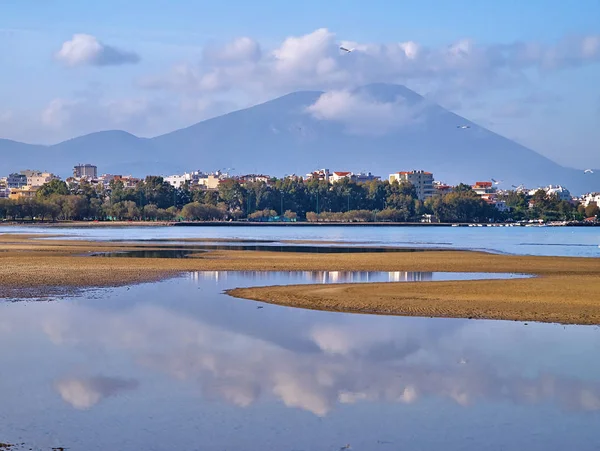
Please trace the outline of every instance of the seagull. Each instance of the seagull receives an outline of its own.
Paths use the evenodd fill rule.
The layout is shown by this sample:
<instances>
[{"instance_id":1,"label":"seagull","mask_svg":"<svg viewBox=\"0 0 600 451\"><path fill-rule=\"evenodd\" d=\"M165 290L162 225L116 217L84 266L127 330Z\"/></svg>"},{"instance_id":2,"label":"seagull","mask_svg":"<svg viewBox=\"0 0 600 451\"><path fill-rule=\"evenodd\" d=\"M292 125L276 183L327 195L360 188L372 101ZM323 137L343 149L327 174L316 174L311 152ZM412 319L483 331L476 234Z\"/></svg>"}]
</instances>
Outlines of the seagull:
<instances>
[{"instance_id":1,"label":"seagull","mask_svg":"<svg viewBox=\"0 0 600 451\"><path fill-rule=\"evenodd\" d=\"M584 172L584 174L592 174L595 172L591 169L585 169Z\"/></svg>"},{"instance_id":2,"label":"seagull","mask_svg":"<svg viewBox=\"0 0 600 451\"><path fill-rule=\"evenodd\" d=\"M501 184L503 182L502 180L498 181L492 178L493 179L491 179L494 184L497 185Z\"/></svg>"},{"instance_id":3,"label":"seagull","mask_svg":"<svg viewBox=\"0 0 600 451\"><path fill-rule=\"evenodd\" d=\"M339 49L347 53L350 53L355 50L354 48L350 49L347 48L343 46L340 46Z\"/></svg>"},{"instance_id":4,"label":"seagull","mask_svg":"<svg viewBox=\"0 0 600 451\"><path fill-rule=\"evenodd\" d=\"M460 125L458 126L457 127L457 128L462 129L468 129L471 127L468 125Z\"/></svg>"}]
</instances>

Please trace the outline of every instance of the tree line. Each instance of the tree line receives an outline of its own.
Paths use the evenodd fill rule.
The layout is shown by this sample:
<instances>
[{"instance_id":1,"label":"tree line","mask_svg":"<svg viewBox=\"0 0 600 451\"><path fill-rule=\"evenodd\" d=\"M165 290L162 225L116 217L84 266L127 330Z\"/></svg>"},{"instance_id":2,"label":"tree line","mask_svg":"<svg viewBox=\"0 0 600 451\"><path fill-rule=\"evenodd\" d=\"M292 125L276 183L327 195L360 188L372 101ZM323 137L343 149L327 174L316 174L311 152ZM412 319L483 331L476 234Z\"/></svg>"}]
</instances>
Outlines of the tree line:
<instances>
[{"instance_id":1,"label":"tree line","mask_svg":"<svg viewBox=\"0 0 600 451\"><path fill-rule=\"evenodd\" d=\"M294 179L273 179L270 183L260 182L241 183L234 179L223 180L218 190L191 189L187 184L177 189L157 176L149 176L132 188L125 186L122 181L112 181L107 189L84 182L70 187L64 181L53 180L41 187L33 198L0 199L0 219L25 220L127 220L166 221L179 220L202 221L233 220L264 221L273 220L304 220L312 222L362 221L419 222L424 215L430 215L434 220L444 222L482 222L537 219L550 220L578 220L598 214L598 207L592 204L587 208L547 195L542 189L531 196L524 193L512 192L500 197L510 208L510 212L500 212L474 192L469 185L460 184L450 193L433 197L421 202L417 197L415 189L410 183L379 181L356 183L345 179L331 184L325 181Z\"/></svg>"}]
</instances>

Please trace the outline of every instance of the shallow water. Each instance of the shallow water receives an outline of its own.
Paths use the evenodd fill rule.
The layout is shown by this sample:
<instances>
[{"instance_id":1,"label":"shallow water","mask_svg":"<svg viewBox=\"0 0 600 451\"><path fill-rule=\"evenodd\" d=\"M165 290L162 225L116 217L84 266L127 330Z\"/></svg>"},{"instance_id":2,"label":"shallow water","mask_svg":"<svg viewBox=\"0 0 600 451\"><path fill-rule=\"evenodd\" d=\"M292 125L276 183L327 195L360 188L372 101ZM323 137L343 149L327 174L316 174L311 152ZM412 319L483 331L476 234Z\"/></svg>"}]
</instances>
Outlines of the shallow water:
<instances>
[{"instance_id":1,"label":"shallow water","mask_svg":"<svg viewBox=\"0 0 600 451\"><path fill-rule=\"evenodd\" d=\"M190 245L185 249L132 250L128 251L104 252L95 252L87 255L95 257L147 258L184 258L194 254L200 253L212 250L233 250L280 252L305 253L332 254L349 253L386 253L409 252L426 252L434 249L398 248L376 247L346 246L332 246L326 245L320 246L298 245L241 245L234 243L211 245Z\"/></svg>"},{"instance_id":2,"label":"shallow water","mask_svg":"<svg viewBox=\"0 0 600 451\"><path fill-rule=\"evenodd\" d=\"M114 240L147 240L158 239L175 241L192 238L221 238L280 241L285 240L337 241L354 244L435 248L476 249L523 255L581 256L600 257L600 228L596 227L392 227L298 226L212 227L98 227L73 228L63 227L0 227L0 233L40 233L63 234L75 239Z\"/></svg>"},{"instance_id":3,"label":"shallow water","mask_svg":"<svg viewBox=\"0 0 600 451\"><path fill-rule=\"evenodd\" d=\"M333 313L293 309L231 298L221 292L234 287L372 278L438 280L440 273L348 273L251 273L201 272L163 282L109 290L57 302L0 303L0 369L0 442L26 443L27 448L48 450L59 445L74 450L325 450L337 451L348 443L353 450L401 449L420 450L598 450L600 413L600 332L598 328L529 323L394 317Z\"/></svg>"}]
</instances>

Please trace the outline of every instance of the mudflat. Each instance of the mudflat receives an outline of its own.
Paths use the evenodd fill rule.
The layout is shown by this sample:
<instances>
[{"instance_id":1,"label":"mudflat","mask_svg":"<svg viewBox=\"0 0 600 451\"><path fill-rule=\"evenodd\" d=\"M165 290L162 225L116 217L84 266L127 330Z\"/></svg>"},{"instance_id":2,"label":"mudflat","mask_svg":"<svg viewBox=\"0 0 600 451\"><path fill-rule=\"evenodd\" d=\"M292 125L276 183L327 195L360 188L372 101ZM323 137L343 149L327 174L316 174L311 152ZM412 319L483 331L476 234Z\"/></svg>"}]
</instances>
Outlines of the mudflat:
<instances>
[{"instance_id":1,"label":"mudflat","mask_svg":"<svg viewBox=\"0 0 600 451\"><path fill-rule=\"evenodd\" d=\"M347 312L423 316L478 318L554 322L573 324L600 324L600 258L508 256L464 251L438 251L399 253L314 254L231 250L199 251L187 258L172 259L150 258L104 258L86 256L88 252L172 249L194 249L189 245L171 245L61 240L39 240L40 235L0 235L0 298L26 297L37 298L78 289L127 285L158 280L191 271L425 271L504 273L523 273L537 276L529 279L321 285L300 285L237 289L228 291L232 296L294 307Z\"/></svg>"}]
</instances>

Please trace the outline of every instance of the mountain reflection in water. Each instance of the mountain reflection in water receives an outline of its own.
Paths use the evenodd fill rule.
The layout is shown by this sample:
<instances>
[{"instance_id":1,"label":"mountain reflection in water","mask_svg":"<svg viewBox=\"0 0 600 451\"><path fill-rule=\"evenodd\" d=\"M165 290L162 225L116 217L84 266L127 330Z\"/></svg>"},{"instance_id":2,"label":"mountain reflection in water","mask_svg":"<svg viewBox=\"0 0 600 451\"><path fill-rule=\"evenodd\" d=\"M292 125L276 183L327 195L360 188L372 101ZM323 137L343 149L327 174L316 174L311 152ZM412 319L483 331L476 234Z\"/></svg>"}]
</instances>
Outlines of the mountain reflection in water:
<instances>
[{"instance_id":1,"label":"mountain reflection in water","mask_svg":"<svg viewBox=\"0 0 600 451\"><path fill-rule=\"evenodd\" d=\"M151 444L169 441L174 449L192 449L202 436L203 449L231 449L244 442L242 449L336 449L350 442L353 449L372 449L380 440L406 444L416 449L480 449L494 439L495 449L523 446L539 450L571 445L576 449L591 450L595 439L592 425L600 419L600 363L594 358L600 350L600 332L596 328L505 322L369 316L298 310L270 305L258 311L254 302L230 298L221 291L238 286L325 281L354 281L372 276L406 280L431 280L437 273L372 273L217 273L194 273L191 277L107 291L94 300L84 297L52 303L16 303L0 305L0 339L11 346L0 347L0 359L8 370L0 380L3 401L0 411L0 440L28 441L39 446L60 444L75 449L161 449ZM481 424L495 424L494 434Z\"/></svg>"}]
</instances>

